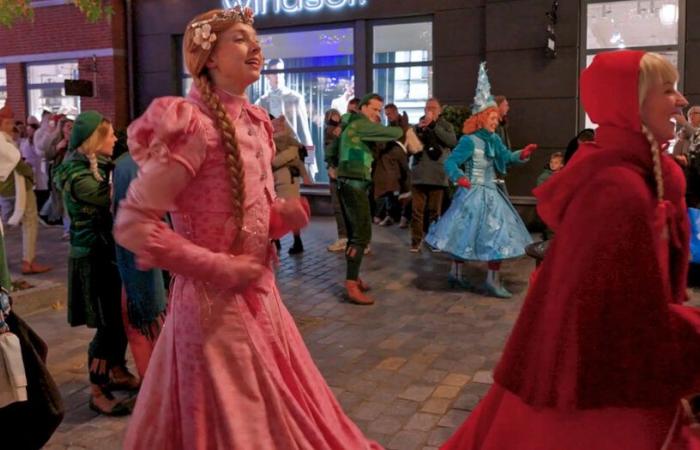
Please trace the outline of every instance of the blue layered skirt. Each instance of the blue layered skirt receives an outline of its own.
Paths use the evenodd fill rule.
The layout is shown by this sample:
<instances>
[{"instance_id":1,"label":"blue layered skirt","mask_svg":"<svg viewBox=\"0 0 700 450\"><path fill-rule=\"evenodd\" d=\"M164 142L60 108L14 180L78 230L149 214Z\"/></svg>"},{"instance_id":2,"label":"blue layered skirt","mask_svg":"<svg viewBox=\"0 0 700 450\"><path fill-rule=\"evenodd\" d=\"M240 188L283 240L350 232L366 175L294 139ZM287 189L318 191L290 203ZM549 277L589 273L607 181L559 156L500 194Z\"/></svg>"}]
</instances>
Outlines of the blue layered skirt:
<instances>
[{"instance_id":1,"label":"blue layered skirt","mask_svg":"<svg viewBox=\"0 0 700 450\"><path fill-rule=\"evenodd\" d=\"M450 207L439 220L431 225L425 242L432 247L451 254L459 260L494 261L519 257L525 255L525 247L533 242L529 233L514 207L504 193L493 184L479 185L474 184L470 189L459 188L453 199Z\"/></svg>"}]
</instances>

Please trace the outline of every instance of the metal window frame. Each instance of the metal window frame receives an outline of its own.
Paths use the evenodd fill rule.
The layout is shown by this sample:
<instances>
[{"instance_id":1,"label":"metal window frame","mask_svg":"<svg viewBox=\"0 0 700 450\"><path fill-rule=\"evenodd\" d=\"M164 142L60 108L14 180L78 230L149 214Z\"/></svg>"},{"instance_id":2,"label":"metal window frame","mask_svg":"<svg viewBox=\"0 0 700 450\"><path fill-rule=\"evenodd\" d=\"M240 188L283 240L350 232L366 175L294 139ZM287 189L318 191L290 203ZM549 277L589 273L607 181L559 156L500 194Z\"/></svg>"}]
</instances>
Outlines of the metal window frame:
<instances>
[{"instance_id":1,"label":"metal window frame","mask_svg":"<svg viewBox=\"0 0 700 450\"><path fill-rule=\"evenodd\" d=\"M79 77L80 71L79 59L62 59L58 60L49 60L38 62L25 63L23 66L24 76L26 84L25 89L25 111L31 111L29 101L30 103L30 91L45 88L55 88L59 87L63 89L65 84L61 83L29 83L29 72L28 68L32 66L53 65L64 63L75 63L77 67L77 72ZM78 96L78 110L80 110L80 99Z\"/></svg>"},{"instance_id":2,"label":"metal window frame","mask_svg":"<svg viewBox=\"0 0 700 450\"><path fill-rule=\"evenodd\" d=\"M678 37L676 45L647 46L634 46L626 47L625 49L635 50L658 51L676 51L678 56L678 63L677 67L679 74L678 89L682 92L684 84L685 66L686 22L686 0L678 0ZM594 55L602 52L614 50L610 48L604 49L587 49L587 42L588 18L587 12L588 6L592 4L609 3L616 3L630 0L580 0L579 39L579 74L586 66L586 60L588 55ZM580 98L579 90L580 86L580 77L577 77L576 96L578 105L577 110L577 122L579 130L585 128L585 114Z\"/></svg>"},{"instance_id":3,"label":"metal window frame","mask_svg":"<svg viewBox=\"0 0 700 450\"><path fill-rule=\"evenodd\" d=\"M420 67L427 67L431 70L434 70L435 50L435 41L432 37L434 34L434 15L421 15L408 17L389 19L378 19L368 21L366 36L367 37L366 48L366 62L367 78L371 81L369 90L375 91L375 86L374 71L377 69L390 69ZM374 40L374 31L376 27L380 26L410 24L416 23L429 23L431 28L431 59L426 61L412 62L386 63L375 63ZM434 78L432 75L428 81L430 89L429 97L434 95ZM403 80L410 82L411 80Z\"/></svg>"}]
</instances>

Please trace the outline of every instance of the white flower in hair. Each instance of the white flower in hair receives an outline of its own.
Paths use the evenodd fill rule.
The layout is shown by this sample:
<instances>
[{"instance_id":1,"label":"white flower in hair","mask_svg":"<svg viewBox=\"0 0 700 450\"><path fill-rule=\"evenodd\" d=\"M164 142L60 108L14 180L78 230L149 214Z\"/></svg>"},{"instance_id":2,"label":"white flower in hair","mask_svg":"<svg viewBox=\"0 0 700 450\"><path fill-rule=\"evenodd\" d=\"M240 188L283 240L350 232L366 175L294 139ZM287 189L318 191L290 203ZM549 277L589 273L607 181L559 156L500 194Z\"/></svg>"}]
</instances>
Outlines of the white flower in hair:
<instances>
[{"instance_id":1,"label":"white flower in hair","mask_svg":"<svg viewBox=\"0 0 700 450\"><path fill-rule=\"evenodd\" d=\"M209 50L217 38L216 34L212 32L210 23L205 23L195 28L193 40L195 44L201 46L205 50Z\"/></svg>"}]
</instances>

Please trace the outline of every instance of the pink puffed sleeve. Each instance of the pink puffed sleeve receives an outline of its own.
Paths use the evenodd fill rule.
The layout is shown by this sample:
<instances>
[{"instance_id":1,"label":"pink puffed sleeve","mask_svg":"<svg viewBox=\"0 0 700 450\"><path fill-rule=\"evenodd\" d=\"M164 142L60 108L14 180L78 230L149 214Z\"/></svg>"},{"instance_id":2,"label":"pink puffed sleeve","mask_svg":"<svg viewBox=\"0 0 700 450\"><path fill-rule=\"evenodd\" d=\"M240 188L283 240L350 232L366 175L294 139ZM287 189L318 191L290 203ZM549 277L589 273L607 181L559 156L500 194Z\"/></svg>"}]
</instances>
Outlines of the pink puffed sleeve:
<instances>
[{"instance_id":1,"label":"pink puffed sleeve","mask_svg":"<svg viewBox=\"0 0 700 450\"><path fill-rule=\"evenodd\" d=\"M199 169L206 156L207 146L207 129L200 123L198 107L181 98L167 97L155 100L144 114L128 128L128 140L131 154L140 167L138 177L131 184L126 198L120 204L115 223L114 235L117 242L134 253L139 267L143 269L158 267L191 278L230 288L237 287L239 282L236 272L244 269L234 256L215 252L195 244L169 228L161 219L167 211L174 209L177 197L186 188Z\"/></svg>"}]
</instances>

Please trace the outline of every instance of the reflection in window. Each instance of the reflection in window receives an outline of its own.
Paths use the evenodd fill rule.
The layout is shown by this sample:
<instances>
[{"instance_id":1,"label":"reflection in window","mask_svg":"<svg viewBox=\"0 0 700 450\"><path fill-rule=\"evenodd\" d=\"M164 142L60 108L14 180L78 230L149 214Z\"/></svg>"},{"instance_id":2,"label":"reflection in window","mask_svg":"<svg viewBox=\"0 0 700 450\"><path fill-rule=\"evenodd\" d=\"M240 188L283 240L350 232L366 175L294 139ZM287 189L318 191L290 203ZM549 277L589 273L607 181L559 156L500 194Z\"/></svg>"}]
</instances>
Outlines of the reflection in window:
<instances>
[{"instance_id":1,"label":"reflection in window","mask_svg":"<svg viewBox=\"0 0 700 450\"><path fill-rule=\"evenodd\" d=\"M603 2L599 1L588 2L586 19L586 55L585 66L590 65L596 53L618 49L631 49L653 51L667 58L674 66L678 67L679 57L679 27L679 0L666 0L662 1L654 0L610 0ZM586 128L596 128L596 124L592 123L588 115L584 114L584 124Z\"/></svg>"},{"instance_id":2,"label":"reflection in window","mask_svg":"<svg viewBox=\"0 0 700 450\"><path fill-rule=\"evenodd\" d=\"M27 86L29 102L29 114L40 118L43 111L47 110L52 112L75 116L80 112L79 96L66 96L64 89L64 79L78 79L78 62L62 62L49 64L33 64L27 66Z\"/></svg>"},{"instance_id":3,"label":"reflection in window","mask_svg":"<svg viewBox=\"0 0 700 450\"><path fill-rule=\"evenodd\" d=\"M248 95L251 101L263 107L274 117L284 115L301 143L307 146L308 155L305 162L310 176L316 181L324 182L328 180L324 162L323 136L325 111L333 107L342 113L346 112L347 103L354 95L354 77L353 32L352 28L330 29L285 33L261 34L260 39L266 59L262 78L248 89Z\"/></svg>"},{"instance_id":4,"label":"reflection in window","mask_svg":"<svg viewBox=\"0 0 700 450\"><path fill-rule=\"evenodd\" d=\"M373 90L385 98L385 103L395 103L401 112L406 111L412 123L417 123L423 113L425 102L432 94L432 22L420 22L385 25L376 25L373 29L373 73L374 85Z\"/></svg>"},{"instance_id":5,"label":"reflection in window","mask_svg":"<svg viewBox=\"0 0 700 450\"><path fill-rule=\"evenodd\" d=\"M606 49L674 45L678 45L678 27L679 11L678 0L655 1L651 0L627 0L625 1L612 1L591 3L587 4L587 49Z\"/></svg>"}]
</instances>

